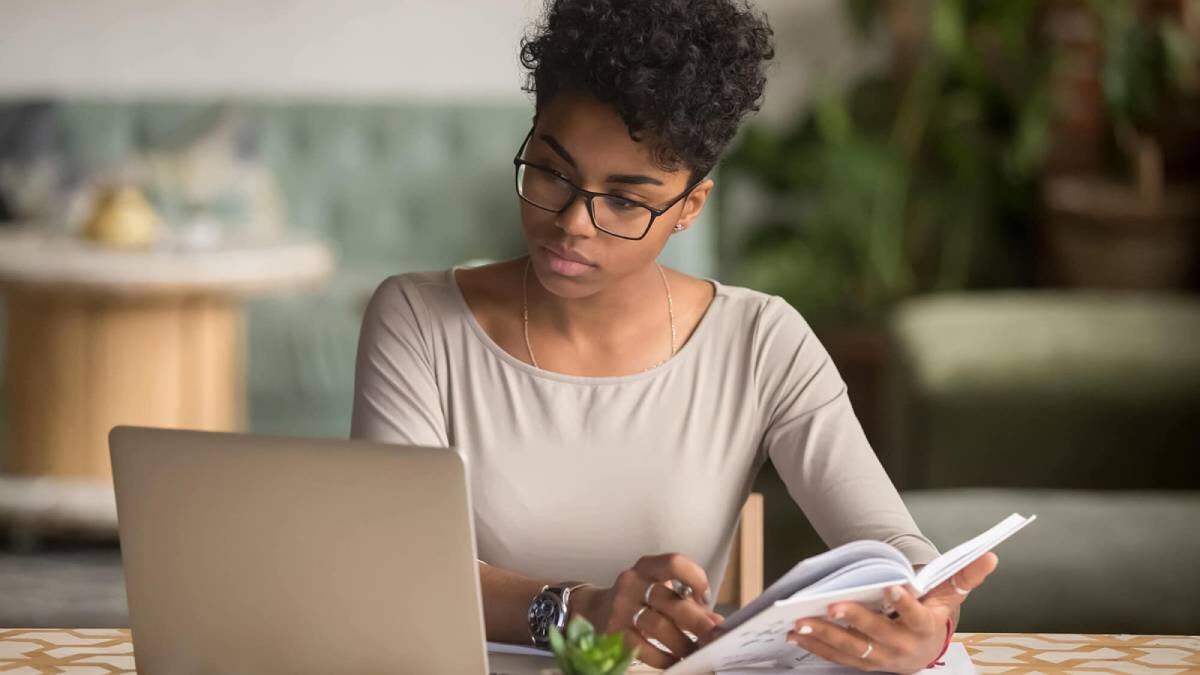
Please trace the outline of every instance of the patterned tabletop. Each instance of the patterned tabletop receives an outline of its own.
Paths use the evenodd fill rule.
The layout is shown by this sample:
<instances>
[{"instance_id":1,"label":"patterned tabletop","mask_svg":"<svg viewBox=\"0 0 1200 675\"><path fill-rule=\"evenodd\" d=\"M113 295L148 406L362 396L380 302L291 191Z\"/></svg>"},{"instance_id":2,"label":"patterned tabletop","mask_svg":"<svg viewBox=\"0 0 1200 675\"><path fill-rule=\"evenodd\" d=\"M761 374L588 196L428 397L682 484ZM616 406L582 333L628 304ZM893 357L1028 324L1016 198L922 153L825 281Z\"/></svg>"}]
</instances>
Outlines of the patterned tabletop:
<instances>
[{"instance_id":1,"label":"patterned tabletop","mask_svg":"<svg viewBox=\"0 0 1200 675\"><path fill-rule=\"evenodd\" d=\"M1037 673L1200 673L1200 636L1172 636L960 633L954 638L964 645L980 673L1032 674ZM0 674L67 673L78 675L122 673L134 673L133 652L128 629L0 629Z\"/></svg>"}]
</instances>

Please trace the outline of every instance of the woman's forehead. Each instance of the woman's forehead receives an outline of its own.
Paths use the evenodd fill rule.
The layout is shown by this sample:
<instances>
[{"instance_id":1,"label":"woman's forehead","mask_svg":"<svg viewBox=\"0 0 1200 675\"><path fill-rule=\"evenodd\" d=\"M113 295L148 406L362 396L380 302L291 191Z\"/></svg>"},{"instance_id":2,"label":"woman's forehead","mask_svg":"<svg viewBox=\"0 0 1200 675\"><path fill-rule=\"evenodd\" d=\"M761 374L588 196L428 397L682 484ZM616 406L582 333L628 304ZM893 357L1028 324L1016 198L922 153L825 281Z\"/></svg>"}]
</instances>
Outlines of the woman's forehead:
<instances>
[{"instance_id":1,"label":"woman's forehead","mask_svg":"<svg viewBox=\"0 0 1200 675\"><path fill-rule=\"evenodd\" d=\"M563 92L556 96L539 110L531 142L558 156L561 150L575 159L579 168L624 173L635 173L660 178L665 182L671 179L676 172L665 171L654 162L652 146L644 139L638 142L630 136L628 128L613 107L588 96Z\"/></svg>"}]
</instances>

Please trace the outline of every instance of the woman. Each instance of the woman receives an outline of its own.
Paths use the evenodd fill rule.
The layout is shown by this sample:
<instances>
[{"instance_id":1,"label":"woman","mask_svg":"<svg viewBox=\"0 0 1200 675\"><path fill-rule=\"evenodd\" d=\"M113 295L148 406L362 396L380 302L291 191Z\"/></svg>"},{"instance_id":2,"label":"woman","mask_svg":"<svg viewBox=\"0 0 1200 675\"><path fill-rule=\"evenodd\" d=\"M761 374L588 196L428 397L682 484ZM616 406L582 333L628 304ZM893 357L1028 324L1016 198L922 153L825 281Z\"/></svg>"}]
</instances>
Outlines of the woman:
<instances>
[{"instance_id":1,"label":"woman","mask_svg":"<svg viewBox=\"0 0 1200 675\"><path fill-rule=\"evenodd\" d=\"M369 304L360 338L352 436L388 442L458 448L470 462L486 629L491 641L544 643L548 628L581 614L604 632L621 631L647 664L664 668L695 649L688 633L708 640L720 624L709 582L721 578L739 510L762 463L772 460L797 503L830 546L865 537L892 543L916 565L933 559L937 551L919 532L864 437L834 364L798 313L778 298L682 274L655 263L670 237L684 235L706 204L714 183L707 176L746 113L757 109L773 49L769 25L738 0L557 0L550 3L539 30L521 46L536 102L532 128L515 156L517 193L528 256L486 267L389 277ZM822 657L862 669L919 670L940 653L960 602L996 565L990 554L920 602L899 588L894 621L853 604L831 608L848 627L818 619L799 622L788 638ZM690 599L672 591L671 579L695 589Z\"/></svg>"}]
</instances>

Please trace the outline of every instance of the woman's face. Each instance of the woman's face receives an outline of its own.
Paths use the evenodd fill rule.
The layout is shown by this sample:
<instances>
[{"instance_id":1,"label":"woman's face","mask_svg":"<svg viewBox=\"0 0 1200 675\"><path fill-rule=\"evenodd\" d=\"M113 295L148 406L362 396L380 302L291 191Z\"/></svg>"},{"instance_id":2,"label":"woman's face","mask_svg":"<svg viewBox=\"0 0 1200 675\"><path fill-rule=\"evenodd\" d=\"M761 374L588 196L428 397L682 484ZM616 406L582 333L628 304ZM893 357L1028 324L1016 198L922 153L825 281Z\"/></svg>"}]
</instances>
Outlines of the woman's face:
<instances>
[{"instance_id":1,"label":"woman's face","mask_svg":"<svg viewBox=\"0 0 1200 675\"><path fill-rule=\"evenodd\" d=\"M542 107L522 159L550 169L583 189L615 195L660 209L687 189L691 171L686 168L668 172L655 166L649 146L631 140L627 127L613 108L588 96L562 91ZM699 213L713 184L708 179L654 221L647 235L639 240L620 239L594 228L584 197L575 198L560 214L520 201L523 229L535 273L547 291L564 298L585 298L645 269L655 261L677 224L688 225Z\"/></svg>"}]
</instances>

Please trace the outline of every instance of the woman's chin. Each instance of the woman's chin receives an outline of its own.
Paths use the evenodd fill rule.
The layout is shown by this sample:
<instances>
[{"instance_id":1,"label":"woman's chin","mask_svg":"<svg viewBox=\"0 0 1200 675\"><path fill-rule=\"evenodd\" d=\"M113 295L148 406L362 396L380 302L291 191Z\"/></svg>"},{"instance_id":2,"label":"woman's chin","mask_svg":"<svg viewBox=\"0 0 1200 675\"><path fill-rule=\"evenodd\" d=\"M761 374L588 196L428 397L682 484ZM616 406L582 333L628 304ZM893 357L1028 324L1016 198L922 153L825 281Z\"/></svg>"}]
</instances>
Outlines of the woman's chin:
<instances>
[{"instance_id":1,"label":"woman's chin","mask_svg":"<svg viewBox=\"0 0 1200 675\"><path fill-rule=\"evenodd\" d=\"M536 247L531 254L533 269L538 279L547 291L564 298L579 298L593 293L598 280L600 268L594 265L588 265L565 259L542 247Z\"/></svg>"},{"instance_id":2,"label":"woman's chin","mask_svg":"<svg viewBox=\"0 0 1200 675\"><path fill-rule=\"evenodd\" d=\"M565 275L558 272L550 265L540 264L535 260L534 267L534 275L546 292L564 299L576 299L586 297L595 293L598 279L594 272L580 275Z\"/></svg>"}]
</instances>

